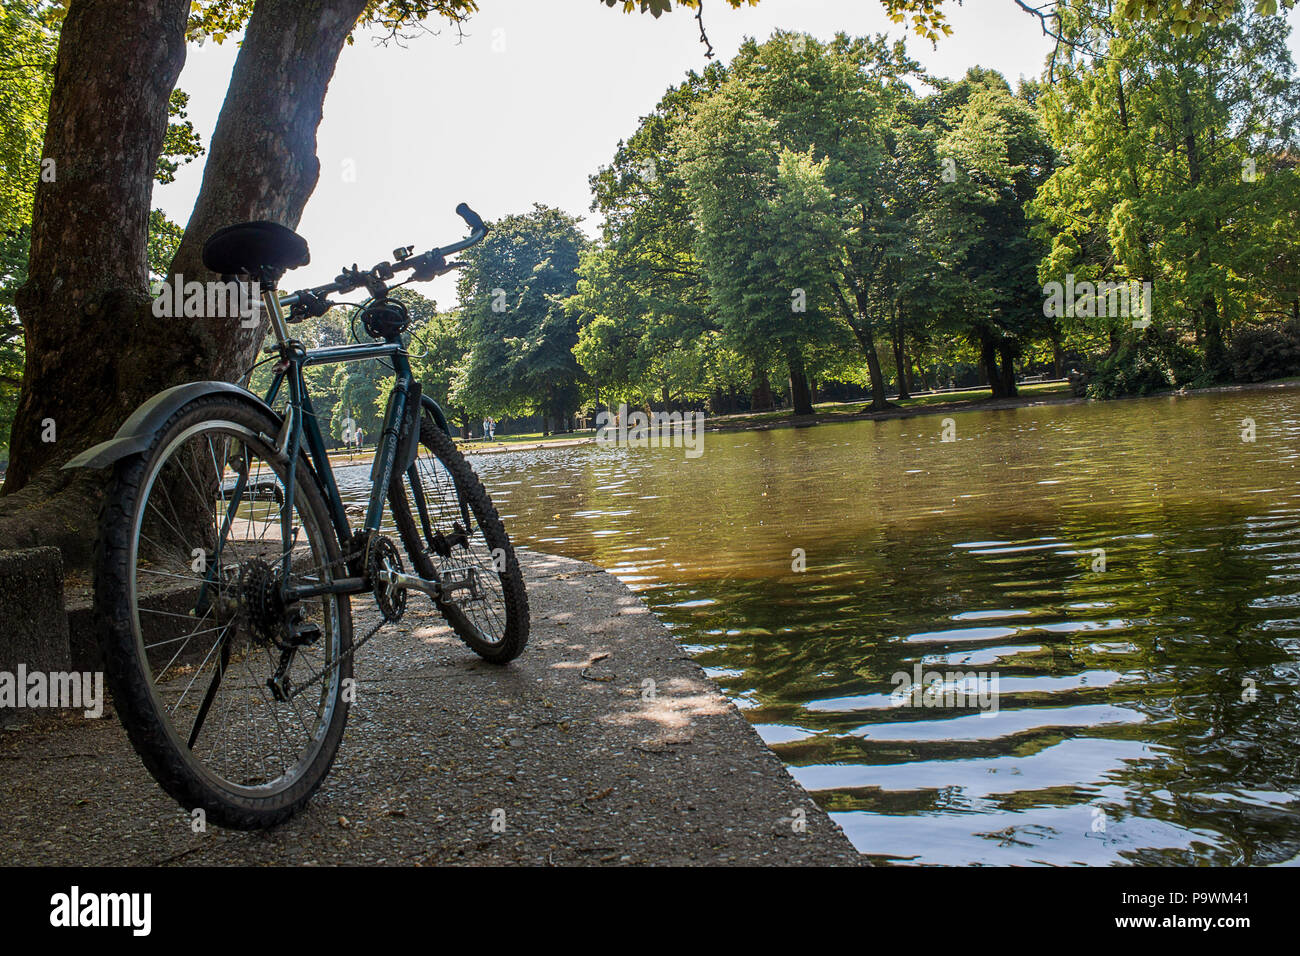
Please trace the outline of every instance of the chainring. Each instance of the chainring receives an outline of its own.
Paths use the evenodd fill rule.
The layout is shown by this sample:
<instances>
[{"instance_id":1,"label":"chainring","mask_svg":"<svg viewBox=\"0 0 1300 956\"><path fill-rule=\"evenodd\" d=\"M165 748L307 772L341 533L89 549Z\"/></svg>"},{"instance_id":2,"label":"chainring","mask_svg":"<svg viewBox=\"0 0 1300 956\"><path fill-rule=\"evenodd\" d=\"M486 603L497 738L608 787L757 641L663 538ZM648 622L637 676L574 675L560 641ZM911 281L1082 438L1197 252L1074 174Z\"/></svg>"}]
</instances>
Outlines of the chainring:
<instances>
[{"instance_id":1,"label":"chainring","mask_svg":"<svg viewBox=\"0 0 1300 956\"><path fill-rule=\"evenodd\" d=\"M407 593L405 589L385 582L380 577L380 572L385 571L402 573L404 569L398 549L391 539L375 534L367 539L366 568L376 603L385 621L396 622L404 615L407 602Z\"/></svg>"}]
</instances>

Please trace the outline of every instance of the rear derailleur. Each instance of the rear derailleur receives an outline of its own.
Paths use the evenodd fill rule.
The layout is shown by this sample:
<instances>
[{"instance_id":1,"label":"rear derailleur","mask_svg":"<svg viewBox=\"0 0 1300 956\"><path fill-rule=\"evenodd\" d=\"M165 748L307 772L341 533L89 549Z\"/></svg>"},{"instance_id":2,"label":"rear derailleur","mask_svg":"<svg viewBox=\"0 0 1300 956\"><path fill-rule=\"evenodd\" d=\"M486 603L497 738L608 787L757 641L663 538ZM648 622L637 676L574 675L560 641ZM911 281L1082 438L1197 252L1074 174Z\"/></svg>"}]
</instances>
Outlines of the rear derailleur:
<instances>
[{"instance_id":1,"label":"rear derailleur","mask_svg":"<svg viewBox=\"0 0 1300 956\"><path fill-rule=\"evenodd\" d=\"M298 648L314 644L323 636L319 624L304 619L300 605L285 606L280 571L261 559L254 559L242 568L239 585L241 602L246 611L253 641L264 646L274 645L280 652L276 669L266 683L274 699L281 702L288 701L292 687L288 672Z\"/></svg>"}]
</instances>

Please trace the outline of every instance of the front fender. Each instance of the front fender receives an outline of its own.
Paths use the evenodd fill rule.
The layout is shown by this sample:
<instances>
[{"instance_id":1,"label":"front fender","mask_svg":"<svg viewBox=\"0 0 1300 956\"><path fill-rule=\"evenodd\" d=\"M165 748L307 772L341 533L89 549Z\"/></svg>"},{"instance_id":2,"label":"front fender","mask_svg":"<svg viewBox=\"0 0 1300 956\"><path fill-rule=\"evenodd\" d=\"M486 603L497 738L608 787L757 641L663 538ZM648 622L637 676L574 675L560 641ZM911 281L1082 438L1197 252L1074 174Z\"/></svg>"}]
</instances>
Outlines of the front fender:
<instances>
[{"instance_id":1,"label":"front fender","mask_svg":"<svg viewBox=\"0 0 1300 956\"><path fill-rule=\"evenodd\" d=\"M443 411L436 401L427 395L422 393L421 398L421 405L430 411L435 421L449 437L454 435L448 421Z\"/></svg>"},{"instance_id":2,"label":"front fender","mask_svg":"<svg viewBox=\"0 0 1300 956\"><path fill-rule=\"evenodd\" d=\"M209 394L232 393L278 418L262 399L238 385L216 381L201 381L175 386L156 394L135 409L112 438L80 453L63 466L64 470L82 468L105 468L128 456L142 453L148 449L157 431L183 406L196 399Z\"/></svg>"}]
</instances>

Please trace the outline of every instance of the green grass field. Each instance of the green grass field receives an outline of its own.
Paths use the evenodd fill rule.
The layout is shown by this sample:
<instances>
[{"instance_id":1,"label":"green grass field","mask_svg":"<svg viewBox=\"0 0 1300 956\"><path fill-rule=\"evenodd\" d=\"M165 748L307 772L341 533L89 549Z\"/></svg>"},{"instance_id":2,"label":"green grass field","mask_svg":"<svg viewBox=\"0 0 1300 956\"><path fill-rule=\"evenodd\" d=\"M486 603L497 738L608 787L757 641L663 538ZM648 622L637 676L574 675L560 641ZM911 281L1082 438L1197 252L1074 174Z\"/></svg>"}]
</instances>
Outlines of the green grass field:
<instances>
[{"instance_id":1,"label":"green grass field","mask_svg":"<svg viewBox=\"0 0 1300 956\"><path fill-rule=\"evenodd\" d=\"M560 433L544 436L541 432L501 435L487 442L478 437L467 439L456 438L458 445L468 451L483 448L545 442L567 442L592 437L595 429L581 429L570 433ZM987 387L924 395L901 401L894 401L890 404L898 409L921 408L932 405L951 404L975 404L990 399ZM743 428L785 420L791 417L788 408L770 412L711 417L706 419L710 424L733 428ZM847 418L870 411L870 401L817 403L814 407L816 414L823 419ZM1028 399L1069 393L1069 384L1054 382L1019 386L1019 397Z\"/></svg>"},{"instance_id":2,"label":"green grass field","mask_svg":"<svg viewBox=\"0 0 1300 956\"><path fill-rule=\"evenodd\" d=\"M904 400L892 400L890 405L898 409L921 408L932 405L955 404L972 404L989 400L991 396L987 387L922 395ZM745 413L708 419L713 423L726 425L730 427L743 427L791 418L789 408L776 411L750 414ZM829 419L848 417L870 411L870 400L854 402L830 402L814 404L814 411L820 418ZM1069 383L1053 382L1036 384L1019 385L1019 398L1026 399L1069 394L1070 388Z\"/></svg>"}]
</instances>

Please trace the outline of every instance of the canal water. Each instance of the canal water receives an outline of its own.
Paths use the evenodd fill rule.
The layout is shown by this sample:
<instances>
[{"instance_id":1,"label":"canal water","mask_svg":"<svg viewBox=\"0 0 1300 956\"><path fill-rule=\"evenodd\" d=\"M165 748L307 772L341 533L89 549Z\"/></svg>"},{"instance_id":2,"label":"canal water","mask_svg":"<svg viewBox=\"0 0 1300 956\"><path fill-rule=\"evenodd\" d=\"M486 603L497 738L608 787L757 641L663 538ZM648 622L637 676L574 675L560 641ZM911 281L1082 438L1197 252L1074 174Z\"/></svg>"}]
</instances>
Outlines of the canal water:
<instances>
[{"instance_id":1,"label":"canal water","mask_svg":"<svg viewBox=\"0 0 1300 956\"><path fill-rule=\"evenodd\" d=\"M534 548L588 560L611 571L640 593L862 851L877 862L916 864L1270 864L1300 860L1300 391L1272 391L969 412L900 420L707 435L700 458L679 449L570 448L474 457L514 539Z\"/></svg>"}]
</instances>

